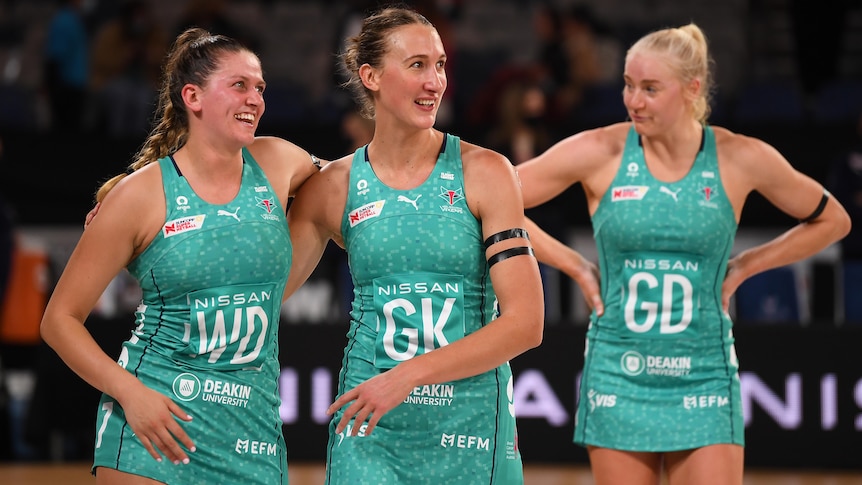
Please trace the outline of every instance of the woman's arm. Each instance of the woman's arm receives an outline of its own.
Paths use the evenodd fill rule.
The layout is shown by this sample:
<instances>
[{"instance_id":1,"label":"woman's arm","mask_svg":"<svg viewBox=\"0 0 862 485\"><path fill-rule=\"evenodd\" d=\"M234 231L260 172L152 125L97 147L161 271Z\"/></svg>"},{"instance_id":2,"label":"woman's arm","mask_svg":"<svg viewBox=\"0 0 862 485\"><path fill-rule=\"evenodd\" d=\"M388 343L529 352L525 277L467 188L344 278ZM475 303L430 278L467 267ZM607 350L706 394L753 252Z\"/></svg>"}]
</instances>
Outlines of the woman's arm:
<instances>
[{"instance_id":1,"label":"woman's arm","mask_svg":"<svg viewBox=\"0 0 862 485\"><path fill-rule=\"evenodd\" d=\"M583 293L586 301L590 308L595 310L599 316L603 314L604 309L600 291L600 277L598 267L576 251L544 231L531 219L525 217L525 226L527 230L538 261L558 269L576 281Z\"/></svg>"},{"instance_id":2,"label":"woman's arm","mask_svg":"<svg viewBox=\"0 0 862 485\"><path fill-rule=\"evenodd\" d=\"M761 140L731 133L725 130L716 130L722 179L738 217L748 193L753 190L758 192L781 211L798 220L809 219L794 226L770 241L744 251L729 261L727 274L723 287L723 305L728 307L730 297L745 279L764 271L796 262L812 256L845 236L849 232L851 224L849 216L841 204L827 193L821 185L810 177L794 169L786 159L774 148ZM821 203L825 202L820 212L815 214Z\"/></svg>"},{"instance_id":3,"label":"woman's arm","mask_svg":"<svg viewBox=\"0 0 862 485\"><path fill-rule=\"evenodd\" d=\"M285 301L306 281L318 264L330 240L335 241L339 246L343 244L340 226L346 203L350 157L329 164L318 173L309 178L300 189L287 214L288 225L290 230L293 253L292 263L284 297Z\"/></svg>"},{"instance_id":4,"label":"woman's arm","mask_svg":"<svg viewBox=\"0 0 862 485\"><path fill-rule=\"evenodd\" d=\"M165 205L158 166L150 166L125 178L110 192L101 205L98 217L93 218L79 240L48 302L41 324L41 336L71 369L90 385L116 399L123 408L135 433L154 458L161 460L159 451L172 461L188 461L188 456L178 443L177 439L190 450L194 448L193 443L175 420L174 416L187 420L191 418L170 399L146 387L104 352L85 327L86 319L109 283L148 244L164 223Z\"/></svg>"},{"instance_id":5,"label":"woman's arm","mask_svg":"<svg viewBox=\"0 0 862 485\"><path fill-rule=\"evenodd\" d=\"M286 207L288 198L296 195L299 189L307 179L319 171L318 164L322 167L326 162L314 157L302 148L282 138L270 136L255 137L254 143L248 146L248 150L265 172L268 180L277 193L282 204Z\"/></svg>"}]
</instances>

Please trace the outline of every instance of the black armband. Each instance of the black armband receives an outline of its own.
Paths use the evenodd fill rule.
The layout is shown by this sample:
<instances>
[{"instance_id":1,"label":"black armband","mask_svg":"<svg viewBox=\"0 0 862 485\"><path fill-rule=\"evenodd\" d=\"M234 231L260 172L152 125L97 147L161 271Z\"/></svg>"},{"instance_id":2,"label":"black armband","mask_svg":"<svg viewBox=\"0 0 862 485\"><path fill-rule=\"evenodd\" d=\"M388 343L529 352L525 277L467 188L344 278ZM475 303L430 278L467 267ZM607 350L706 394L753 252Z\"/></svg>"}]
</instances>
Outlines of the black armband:
<instances>
[{"instance_id":1,"label":"black armband","mask_svg":"<svg viewBox=\"0 0 862 485\"><path fill-rule=\"evenodd\" d=\"M318 157L317 158L314 154L310 154L312 163L317 169L317 170L321 170L322 167L321 162Z\"/></svg>"},{"instance_id":2,"label":"black armband","mask_svg":"<svg viewBox=\"0 0 862 485\"><path fill-rule=\"evenodd\" d=\"M488 263L489 267L490 267L499 262L512 257L522 255L527 255L534 256L534 252L531 247L523 246L519 246L503 250L495 254L488 259Z\"/></svg>"},{"instance_id":3,"label":"black armband","mask_svg":"<svg viewBox=\"0 0 862 485\"><path fill-rule=\"evenodd\" d=\"M485 249L488 249L490 246L506 239L515 238L523 238L529 240L528 232L522 228L514 228L499 232L488 237L484 242Z\"/></svg>"},{"instance_id":4,"label":"black armband","mask_svg":"<svg viewBox=\"0 0 862 485\"><path fill-rule=\"evenodd\" d=\"M818 205L814 211L810 215L805 218L799 220L799 223L806 223L810 222L814 220L821 215L825 208L829 198L830 194L827 190L824 189L822 197Z\"/></svg>"}]
</instances>

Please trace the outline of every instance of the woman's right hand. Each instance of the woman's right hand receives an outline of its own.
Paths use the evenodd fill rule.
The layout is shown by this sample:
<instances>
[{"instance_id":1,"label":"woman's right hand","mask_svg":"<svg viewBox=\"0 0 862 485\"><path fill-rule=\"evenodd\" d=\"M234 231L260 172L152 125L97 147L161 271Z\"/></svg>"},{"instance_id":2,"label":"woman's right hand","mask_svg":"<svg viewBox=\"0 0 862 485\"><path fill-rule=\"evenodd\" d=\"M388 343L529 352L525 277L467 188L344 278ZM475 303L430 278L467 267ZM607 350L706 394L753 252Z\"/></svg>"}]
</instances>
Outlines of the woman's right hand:
<instances>
[{"instance_id":1,"label":"woman's right hand","mask_svg":"<svg viewBox=\"0 0 862 485\"><path fill-rule=\"evenodd\" d=\"M602 316L604 312L604 307L600 290L600 273L597 265L588 260L578 253L580 262L571 269L567 271L568 275L578 284L590 309L595 310L598 316Z\"/></svg>"},{"instance_id":2,"label":"woman's right hand","mask_svg":"<svg viewBox=\"0 0 862 485\"><path fill-rule=\"evenodd\" d=\"M173 400L158 392L141 384L134 392L125 395L120 403L125 413L126 419L137 437L152 456L158 461L162 460L160 453L175 464L188 463L190 458L180 444L191 452L195 451L195 444L186 433L176 418L188 422L193 418L180 408Z\"/></svg>"}]
</instances>

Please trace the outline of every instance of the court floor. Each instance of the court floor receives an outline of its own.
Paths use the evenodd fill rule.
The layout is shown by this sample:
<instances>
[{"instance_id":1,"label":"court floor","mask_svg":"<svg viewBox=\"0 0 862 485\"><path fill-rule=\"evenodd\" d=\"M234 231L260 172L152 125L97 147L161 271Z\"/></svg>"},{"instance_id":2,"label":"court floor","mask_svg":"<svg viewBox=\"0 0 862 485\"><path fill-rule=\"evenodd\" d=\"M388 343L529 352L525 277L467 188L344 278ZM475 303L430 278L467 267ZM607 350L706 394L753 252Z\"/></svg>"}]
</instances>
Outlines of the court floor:
<instances>
[{"instance_id":1,"label":"court floor","mask_svg":"<svg viewBox=\"0 0 862 485\"><path fill-rule=\"evenodd\" d=\"M91 485L96 482L90 473L88 463L59 464L0 465L0 484L5 485ZM855 473L844 472L784 471L753 470L746 473L743 485L862 485L862 470ZM525 485L594 485L588 470L585 466L564 466L526 465L525 470ZM324 480L324 469L322 464L294 463L289 466L290 485L322 485Z\"/></svg>"}]
</instances>

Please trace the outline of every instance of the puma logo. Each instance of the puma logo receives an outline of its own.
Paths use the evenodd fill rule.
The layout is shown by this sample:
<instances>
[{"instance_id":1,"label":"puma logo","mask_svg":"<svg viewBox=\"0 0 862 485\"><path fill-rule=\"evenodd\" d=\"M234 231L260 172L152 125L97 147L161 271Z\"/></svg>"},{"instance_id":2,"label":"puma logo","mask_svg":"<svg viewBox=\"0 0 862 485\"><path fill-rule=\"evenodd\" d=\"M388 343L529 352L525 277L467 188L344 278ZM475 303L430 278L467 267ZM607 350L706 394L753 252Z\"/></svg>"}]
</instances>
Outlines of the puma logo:
<instances>
[{"instance_id":1,"label":"puma logo","mask_svg":"<svg viewBox=\"0 0 862 485\"><path fill-rule=\"evenodd\" d=\"M240 219L237 214L240 208L238 208L232 213L230 212L225 210L221 210L221 209L217 211L217 216L225 216L234 218L237 222L241 222Z\"/></svg>"},{"instance_id":2,"label":"puma logo","mask_svg":"<svg viewBox=\"0 0 862 485\"><path fill-rule=\"evenodd\" d=\"M397 199L397 201L409 203L410 204L418 211L418 207L417 203L419 199L420 197L421 199L421 194L417 196L415 200L412 200L403 195L399 195Z\"/></svg>"},{"instance_id":3,"label":"puma logo","mask_svg":"<svg viewBox=\"0 0 862 485\"><path fill-rule=\"evenodd\" d=\"M673 191L664 186L660 186L660 192L670 195L674 200L676 202L678 202L678 197L677 199L678 194L681 190L682 189L678 189L675 191Z\"/></svg>"}]
</instances>

